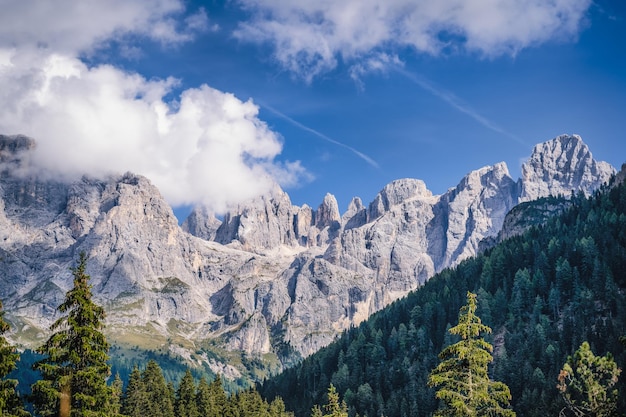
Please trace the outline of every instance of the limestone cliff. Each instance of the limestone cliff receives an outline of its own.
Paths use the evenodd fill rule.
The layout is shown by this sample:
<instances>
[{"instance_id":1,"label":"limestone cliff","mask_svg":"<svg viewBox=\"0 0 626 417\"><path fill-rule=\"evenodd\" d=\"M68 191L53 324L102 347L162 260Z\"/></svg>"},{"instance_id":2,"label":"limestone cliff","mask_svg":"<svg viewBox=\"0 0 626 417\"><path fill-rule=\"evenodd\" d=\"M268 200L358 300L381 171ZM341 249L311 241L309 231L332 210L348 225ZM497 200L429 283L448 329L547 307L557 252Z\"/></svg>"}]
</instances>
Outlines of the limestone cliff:
<instances>
[{"instance_id":1,"label":"limestone cliff","mask_svg":"<svg viewBox=\"0 0 626 417\"><path fill-rule=\"evenodd\" d=\"M107 310L107 326L115 343L135 343L139 337L147 343L170 345L170 351L195 355L206 346L255 354L273 354L280 357L285 348L306 356L333 340L338 333L424 283L433 274L479 252L479 243L498 236L507 213L520 202L553 194L590 193L616 172L606 163L595 161L578 136L560 136L535 148L518 182L512 179L504 162L474 170L443 195L433 195L420 179L401 179L386 185L368 206L356 197L342 216L333 195L327 194L317 209L295 206L280 187L230 210L221 221L205 209L196 208L180 228L172 210L148 179L131 173L99 179L91 178L65 183L28 174L28 154L36 142L22 136L0 137L0 296L15 330L10 337L26 346L40 341L57 314L55 310L72 283L69 268L82 250L89 256L88 269L96 300ZM227 364L199 355L217 369L226 369Z\"/></svg>"}]
</instances>

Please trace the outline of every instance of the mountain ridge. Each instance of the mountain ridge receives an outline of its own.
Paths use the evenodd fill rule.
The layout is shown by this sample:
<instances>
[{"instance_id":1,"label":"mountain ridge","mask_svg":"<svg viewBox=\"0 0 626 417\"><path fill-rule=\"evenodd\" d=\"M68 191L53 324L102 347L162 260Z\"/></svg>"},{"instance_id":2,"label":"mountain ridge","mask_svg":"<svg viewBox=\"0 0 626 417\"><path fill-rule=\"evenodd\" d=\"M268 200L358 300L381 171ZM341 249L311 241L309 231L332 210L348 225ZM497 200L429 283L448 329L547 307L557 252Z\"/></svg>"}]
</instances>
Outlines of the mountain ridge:
<instances>
[{"instance_id":1,"label":"mountain ridge","mask_svg":"<svg viewBox=\"0 0 626 417\"><path fill-rule=\"evenodd\" d=\"M95 298L107 308L109 327L115 330L117 343L137 339L177 352L185 351L197 361L208 363L199 352L206 348L208 340L224 349L251 354L274 355L283 360L280 346L286 346L291 355L306 356L332 341L341 332L424 283L431 275L477 253L483 240L497 236L509 210L524 199L542 195L548 188L530 184L547 180L554 166L566 166L573 174L552 183L549 191L569 195L572 191L590 193L614 174L616 169L595 161L579 136L557 136L549 146L536 146L530 160L547 160L545 171L534 162L521 180L513 181L504 162L474 170L444 194L434 196L420 179L400 179L387 184L367 207L356 197L342 216L334 196L327 194L317 209L292 205L288 195L278 185L267 195L258 197L227 212L221 222L208 210L196 207L180 228L171 208L147 178L129 173L104 179L83 178L70 184L25 176L29 150L35 142L24 137L0 136L1 190L0 232L0 255L5 260L0 267L0 297L16 330L11 337L26 347L42 339L56 313L55 309L71 282L68 268L83 249L90 256L89 267ZM211 366L223 367L228 359L218 357ZM560 163L566 155L570 165Z\"/></svg>"},{"instance_id":2,"label":"mountain ridge","mask_svg":"<svg viewBox=\"0 0 626 417\"><path fill-rule=\"evenodd\" d=\"M586 341L597 356L604 356L622 366L626 361L623 339L626 326L626 277L623 273L626 262L626 186L617 180L626 172L624 168L616 179L587 198L579 194L568 200L563 197L548 197L518 205L513 211L536 210L542 226L530 227L479 255L468 259L435 275L423 286L371 316L364 322L347 330L334 342L278 375L257 384L259 391L267 400L278 396L285 399L286 406L298 416L309 416L312 405L323 403L328 385L333 384L337 393L346 403L349 415L422 416L432 416L440 406L428 377L440 361L439 353L460 339L448 331L459 319L459 309L465 305L468 291L477 295L477 317L494 332L482 332L481 337L493 346L493 360L488 369L492 380L504 382L510 389L512 409L519 415L538 417L562 414L566 404L556 386L564 365ZM616 392L623 393L626 386L624 378L615 379ZM617 409L626 410L626 397L620 394ZM555 206L558 214L543 217L546 206L551 213ZM512 227L519 230L516 214Z\"/></svg>"}]
</instances>

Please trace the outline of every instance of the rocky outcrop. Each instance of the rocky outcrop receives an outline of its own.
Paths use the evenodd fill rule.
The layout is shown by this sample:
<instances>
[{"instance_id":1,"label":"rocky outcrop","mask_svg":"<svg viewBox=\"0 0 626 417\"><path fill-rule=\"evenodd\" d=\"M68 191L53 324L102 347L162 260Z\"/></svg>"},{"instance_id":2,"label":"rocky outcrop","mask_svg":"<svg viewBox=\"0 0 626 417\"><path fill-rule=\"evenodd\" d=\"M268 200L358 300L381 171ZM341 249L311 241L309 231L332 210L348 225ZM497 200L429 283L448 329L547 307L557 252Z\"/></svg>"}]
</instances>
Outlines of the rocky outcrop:
<instances>
[{"instance_id":1,"label":"rocky outcrop","mask_svg":"<svg viewBox=\"0 0 626 417\"><path fill-rule=\"evenodd\" d=\"M437 224L438 229L446 231L441 244L434 243L433 248L439 248L439 253L433 251L436 261L437 270L454 265L462 260L474 255L478 252L479 243L485 238L498 235L508 211L517 204L517 185L510 176L506 164L500 163L495 165L482 168L467 175L457 187L444 194L437 213L444 213L441 217L442 223Z\"/></svg>"},{"instance_id":2,"label":"rocky outcrop","mask_svg":"<svg viewBox=\"0 0 626 417\"><path fill-rule=\"evenodd\" d=\"M483 241L497 238L508 214L518 203L554 193L566 195L580 191L589 193L615 172L608 164L595 161L579 137L562 136L536 147L523 169L523 179L514 181L503 162L473 171L443 195L433 195L420 179L400 179L385 186L368 206L356 197L342 216L335 198L328 193L317 208L293 206L287 194L277 186L271 192L239 205L226 213L221 221L205 209L196 208L180 228L171 209L148 179L129 173L104 179L84 178L69 184L28 175L28 153L36 143L25 137L0 137L0 298L16 331L10 337L26 345L42 339L72 281L69 269L80 251L87 252L95 299L107 309L108 325L119 342L127 335L153 339L159 334L165 344L184 339L187 347L175 346L168 350L192 354L209 342L218 348L256 354L277 354L285 348L306 356L333 340L338 333L422 284L437 272L477 253ZM522 220L518 219L504 229L514 230ZM212 358L210 367L227 369Z\"/></svg>"},{"instance_id":3,"label":"rocky outcrop","mask_svg":"<svg viewBox=\"0 0 626 417\"><path fill-rule=\"evenodd\" d=\"M544 224L550 218L563 212L573 205L571 200L561 197L554 197L543 197L537 200L520 203L508 212L501 229L494 243L500 242L511 237L520 235L533 226Z\"/></svg>"},{"instance_id":4,"label":"rocky outcrop","mask_svg":"<svg viewBox=\"0 0 626 417\"><path fill-rule=\"evenodd\" d=\"M535 146L529 160L522 165L522 172L520 202L533 200L550 195L555 196L561 195L569 198L572 191L579 192L589 195L603 184L608 182L612 175L616 173L615 169L608 163L594 160L588 147L578 135L561 135L554 139Z\"/></svg>"},{"instance_id":5,"label":"rocky outcrop","mask_svg":"<svg viewBox=\"0 0 626 417\"><path fill-rule=\"evenodd\" d=\"M214 213L203 206L195 206L193 209L181 225L181 227L184 231L208 241L215 241L217 231L222 223L216 216Z\"/></svg>"}]
</instances>

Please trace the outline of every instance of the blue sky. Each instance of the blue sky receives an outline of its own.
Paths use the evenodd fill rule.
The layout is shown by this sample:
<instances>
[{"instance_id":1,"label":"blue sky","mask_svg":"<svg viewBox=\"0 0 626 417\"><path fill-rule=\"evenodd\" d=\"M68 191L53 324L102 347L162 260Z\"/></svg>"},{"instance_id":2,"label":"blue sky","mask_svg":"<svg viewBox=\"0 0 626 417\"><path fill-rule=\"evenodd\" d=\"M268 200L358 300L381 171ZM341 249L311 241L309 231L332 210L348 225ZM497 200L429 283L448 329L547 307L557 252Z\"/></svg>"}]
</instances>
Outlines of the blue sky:
<instances>
[{"instance_id":1,"label":"blue sky","mask_svg":"<svg viewBox=\"0 0 626 417\"><path fill-rule=\"evenodd\" d=\"M397 178L421 178L435 194L443 193L471 170L505 160L514 179L519 177L521 162L530 155L534 145L566 132L580 134L596 158L619 167L626 159L626 7L622 1L557 0L425 1L355 1L284 2L279 0L201 1L157 0L150 7L140 0L88 1L90 8L79 8L76 1L61 0L58 9L48 10L44 1L2 0L7 3L0 24L0 100L5 111L0 118L0 134L27 134L41 142L33 166L39 173L71 178L86 172L95 176L131 170L150 177L173 206L184 207L203 202L218 211L268 189L272 180L281 182L295 204L317 206L328 191L336 196L342 213L353 196L360 196L366 205L384 185Z\"/></svg>"}]
</instances>

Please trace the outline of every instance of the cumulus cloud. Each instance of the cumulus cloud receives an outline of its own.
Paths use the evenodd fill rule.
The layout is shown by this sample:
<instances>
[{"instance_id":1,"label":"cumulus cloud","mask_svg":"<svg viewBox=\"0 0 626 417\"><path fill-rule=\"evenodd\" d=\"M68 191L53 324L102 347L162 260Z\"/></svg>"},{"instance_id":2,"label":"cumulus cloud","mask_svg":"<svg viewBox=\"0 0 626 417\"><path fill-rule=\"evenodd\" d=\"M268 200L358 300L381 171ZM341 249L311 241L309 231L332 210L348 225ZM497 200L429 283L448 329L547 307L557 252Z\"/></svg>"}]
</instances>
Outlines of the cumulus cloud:
<instances>
[{"instance_id":1,"label":"cumulus cloud","mask_svg":"<svg viewBox=\"0 0 626 417\"><path fill-rule=\"evenodd\" d=\"M26 134L39 142L30 162L39 175L53 175L57 178L74 179L84 174L99 176L130 171L148 176L173 206L203 203L215 211L222 212L232 205L269 190L276 181L284 185L296 183L305 172L298 162L280 163L274 160L282 150L281 138L258 118L258 106L251 100L243 101L232 95L204 85L178 92L179 81L175 79L152 79L108 65L89 66L78 57L96 52L112 40L122 44L129 55L140 56L141 51L125 40L140 35L167 44L188 41L198 30L218 30L216 25L210 26L204 9L188 14L180 0L156 0L148 4L142 0L62 0L51 2L44 0L10 0L4 3L0 21L0 129L3 134Z\"/></svg>"},{"instance_id":2,"label":"cumulus cloud","mask_svg":"<svg viewBox=\"0 0 626 417\"><path fill-rule=\"evenodd\" d=\"M164 100L176 84L176 79L148 80L137 74L128 73L107 65L89 68L78 59L61 55L51 55L29 68L11 63L21 60L17 54L7 63L6 52L0 63L0 85L13 87L0 91L0 132L25 134L39 140L32 162L41 172L72 179L85 174L101 176L130 170L145 175L153 181L172 205L203 203L220 213L231 204L253 197L271 188L274 181L289 185L295 182L304 171L298 163L280 164L273 160L282 150L280 137L258 118L258 107L250 100L243 102L231 94L222 92L205 85L183 91L175 102Z\"/></svg>"},{"instance_id":3,"label":"cumulus cloud","mask_svg":"<svg viewBox=\"0 0 626 417\"><path fill-rule=\"evenodd\" d=\"M245 41L269 43L274 46L274 56L283 66L309 81L318 74L331 70L342 60L350 65L357 65L356 72L368 67L360 63L388 49L411 47L420 52L437 55L443 51L464 51L490 57L506 54L516 54L521 49L555 39L569 39L576 36L584 22L585 14L591 4L591 0L406 0L320 0L312 2L296 2L280 0L238 0L252 14L250 19L239 26L236 36Z\"/></svg>"}]
</instances>

